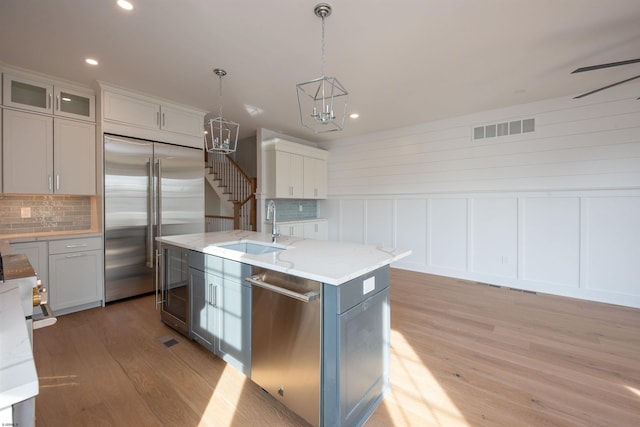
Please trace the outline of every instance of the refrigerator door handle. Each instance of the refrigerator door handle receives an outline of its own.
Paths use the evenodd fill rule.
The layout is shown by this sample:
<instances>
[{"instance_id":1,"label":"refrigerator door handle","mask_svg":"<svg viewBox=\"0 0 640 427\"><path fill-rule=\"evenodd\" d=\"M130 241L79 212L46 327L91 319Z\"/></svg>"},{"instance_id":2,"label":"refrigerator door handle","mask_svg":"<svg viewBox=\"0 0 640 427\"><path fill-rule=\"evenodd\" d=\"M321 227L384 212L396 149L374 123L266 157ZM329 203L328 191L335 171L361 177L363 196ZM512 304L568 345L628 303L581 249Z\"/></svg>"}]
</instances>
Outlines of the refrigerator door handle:
<instances>
[{"instance_id":1,"label":"refrigerator door handle","mask_svg":"<svg viewBox=\"0 0 640 427\"><path fill-rule=\"evenodd\" d=\"M155 254L155 309L158 310L158 306L164 302L163 297L164 296L162 282L162 276L160 272L161 264L162 253L156 249ZM158 295L160 291L160 299Z\"/></svg>"},{"instance_id":2,"label":"refrigerator door handle","mask_svg":"<svg viewBox=\"0 0 640 427\"><path fill-rule=\"evenodd\" d=\"M157 217L157 237L163 237L162 230L162 168L161 161L159 158L157 161L157 209L156 213Z\"/></svg>"},{"instance_id":3,"label":"refrigerator door handle","mask_svg":"<svg viewBox=\"0 0 640 427\"><path fill-rule=\"evenodd\" d=\"M154 268L153 255L154 251L153 228L153 163L152 158L148 158L147 164L148 172L148 184L147 211L147 264L146 262L148 268Z\"/></svg>"}]
</instances>

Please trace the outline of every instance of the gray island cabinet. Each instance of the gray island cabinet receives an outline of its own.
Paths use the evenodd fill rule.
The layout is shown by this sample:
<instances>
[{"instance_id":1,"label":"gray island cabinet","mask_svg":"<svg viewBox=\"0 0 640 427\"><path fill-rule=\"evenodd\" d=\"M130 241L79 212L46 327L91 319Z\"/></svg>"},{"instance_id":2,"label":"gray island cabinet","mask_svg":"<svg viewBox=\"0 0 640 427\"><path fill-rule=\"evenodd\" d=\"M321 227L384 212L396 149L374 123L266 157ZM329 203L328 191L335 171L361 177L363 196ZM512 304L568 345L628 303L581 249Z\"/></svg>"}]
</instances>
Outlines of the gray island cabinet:
<instances>
[{"instance_id":1,"label":"gray island cabinet","mask_svg":"<svg viewBox=\"0 0 640 427\"><path fill-rule=\"evenodd\" d=\"M381 401L389 385L390 327L389 283L389 266L387 265L339 286L323 285L322 402L322 426L360 426L371 414Z\"/></svg>"},{"instance_id":2,"label":"gray island cabinet","mask_svg":"<svg viewBox=\"0 0 640 427\"><path fill-rule=\"evenodd\" d=\"M190 336L195 340L246 375L250 377L251 359L251 286L244 280L251 273L251 266L235 261L229 260L195 251L189 251L190 311Z\"/></svg>"},{"instance_id":3,"label":"gray island cabinet","mask_svg":"<svg viewBox=\"0 0 640 427\"><path fill-rule=\"evenodd\" d=\"M407 255L410 251L353 244L282 237L273 245L271 235L237 230L229 232L203 233L157 238L163 246L169 245L188 250L189 302L189 336L241 371L273 396L314 426L361 426L379 405L389 386L390 330L389 283L390 263ZM286 363L289 373L284 373L275 390L262 385L257 375L252 376L252 350L252 334L259 330L264 334L265 328L256 328L252 320L260 319L264 305L251 304L261 283L256 273L266 269L294 279L319 284L318 291L299 294L284 290L300 301L282 303L295 308L278 321L309 323L309 317L300 314L305 305L318 306L319 344L310 346L315 355L299 359L300 346L309 349L309 341L270 346L282 357L292 356ZM315 371L319 381L311 383L314 388L303 406L290 396L299 384L288 384L290 373L302 367ZM305 335L314 328L301 324L298 334ZM269 340L275 340L278 330L277 321L273 328L273 338L268 330ZM282 306L278 303L268 307L275 315ZM255 363L262 362L255 353Z\"/></svg>"}]
</instances>

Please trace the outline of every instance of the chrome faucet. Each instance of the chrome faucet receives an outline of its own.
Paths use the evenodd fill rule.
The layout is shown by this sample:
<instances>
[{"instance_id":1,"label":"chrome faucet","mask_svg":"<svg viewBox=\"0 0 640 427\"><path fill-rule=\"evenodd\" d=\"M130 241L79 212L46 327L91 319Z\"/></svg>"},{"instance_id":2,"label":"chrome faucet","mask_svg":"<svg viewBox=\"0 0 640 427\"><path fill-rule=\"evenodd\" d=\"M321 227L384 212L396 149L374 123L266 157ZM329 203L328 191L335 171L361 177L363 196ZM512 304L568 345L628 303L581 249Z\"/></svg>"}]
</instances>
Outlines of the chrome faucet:
<instances>
[{"instance_id":1,"label":"chrome faucet","mask_svg":"<svg viewBox=\"0 0 640 427\"><path fill-rule=\"evenodd\" d=\"M271 233L272 239L272 243L276 243L276 240L280 235L277 228L276 221L276 206L274 200L270 200L268 204L267 211L267 220L272 220L272 228Z\"/></svg>"}]
</instances>

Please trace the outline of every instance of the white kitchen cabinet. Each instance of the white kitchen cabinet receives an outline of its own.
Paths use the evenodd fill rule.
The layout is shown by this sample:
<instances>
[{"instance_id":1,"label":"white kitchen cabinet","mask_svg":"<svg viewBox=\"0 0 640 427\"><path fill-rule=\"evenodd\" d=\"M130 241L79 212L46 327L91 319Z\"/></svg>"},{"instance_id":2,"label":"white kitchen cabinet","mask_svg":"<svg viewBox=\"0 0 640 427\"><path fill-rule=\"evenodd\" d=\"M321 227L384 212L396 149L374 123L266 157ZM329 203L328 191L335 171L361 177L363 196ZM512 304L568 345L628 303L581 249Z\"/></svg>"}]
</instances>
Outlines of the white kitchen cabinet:
<instances>
[{"instance_id":1,"label":"white kitchen cabinet","mask_svg":"<svg viewBox=\"0 0 640 427\"><path fill-rule=\"evenodd\" d=\"M82 122L21 111L4 109L3 114L3 193L52 194L68 194L95 195L95 124L88 122Z\"/></svg>"},{"instance_id":2,"label":"white kitchen cabinet","mask_svg":"<svg viewBox=\"0 0 640 427\"><path fill-rule=\"evenodd\" d=\"M158 103L146 99L124 95L114 92L105 90L103 93L104 104L103 119L108 120L115 121L153 129L159 128L159 119L160 107Z\"/></svg>"},{"instance_id":3,"label":"white kitchen cabinet","mask_svg":"<svg viewBox=\"0 0 640 427\"><path fill-rule=\"evenodd\" d=\"M49 242L49 294L50 306L55 314L62 314L94 306L100 305L103 298L103 264L102 237L90 237L88 238L54 240Z\"/></svg>"},{"instance_id":4,"label":"white kitchen cabinet","mask_svg":"<svg viewBox=\"0 0 640 427\"><path fill-rule=\"evenodd\" d=\"M39 278L41 283L44 288L48 289L48 245L46 241L32 241L34 242L11 243L11 251L14 253L22 253L26 255ZM41 314L41 310L40 307L34 307L34 314Z\"/></svg>"},{"instance_id":5,"label":"white kitchen cabinet","mask_svg":"<svg viewBox=\"0 0 640 427\"><path fill-rule=\"evenodd\" d=\"M203 118L201 114L188 109L182 108L178 106L165 104L160 105L161 120L160 125L162 130L170 132L185 134L203 138Z\"/></svg>"},{"instance_id":6,"label":"white kitchen cabinet","mask_svg":"<svg viewBox=\"0 0 640 427\"><path fill-rule=\"evenodd\" d=\"M45 288L48 284L48 247L46 241L32 241L34 242L11 243L11 249L13 253L23 253L26 255L35 271L41 280L42 283Z\"/></svg>"},{"instance_id":7,"label":"white kitchen cabinet","mask_svg":"<svg viewBox=\"0 0 640 427\"><path fill-rule=\"evenodd\" d=\"M203 116L202 112L171 104L148 97L138 96L105 89L103 93L103 102L104 108L103 117L105 121L118 122L138 127L187 135L203 139Z\"/></svg>"},{"instance_id":8,"label":"white kitchen cabinet","mask_svg":"<svg viewBox=\"0 0 640 427\"><path fill-rule=\"evenodd\" d=\"M304 225L299 222L292 222L288 223L283 223L277 224L279 229L279 233L283 236L291 236L304 237Z\"/></svg>"},{"instance_id":9,"label":"white kitchen cabinet","mask_svg":"<svg viewBox=\"0 0 640 427\"><path fill-rule=\"evenodd\" d=\"M53 191L53 117L13 110L4 109L3 114L3 193L21 193L48 194Z\"/></svg>"},{"instance_id":10,"label":"white kitchen cabinet","mask_svg":"<svg viewBox=\"0 0 640 427\"><path fill-rule=\"evenodd\" d=\"M299 155L280 151L271 151L267 153L267 169L273 178L270 182L271 186L268 190L268 194L272 195L275 198L288 198L299 199L303 197L303 157Z\"/></svg>"},{"instance_id":11,"label":"white kitchen cabinet","mask_svg":"<svg viewBox=\"0 0 640 427\"><path fill-rule=\"evenodd\" d=\"M328 221L325 219L319 219L317 220L308 220L284 222L277 223L277 225L279 232L282 236L295 236L297 237L324 240L328 240ZM265 223L265 230L270 231L271 223Z\"/></svg>"},{"instance_id":12,"label":"white kitchen cabinet","mask_svg":"<svg viewBox=\"0 0 640 427\"><path fill-rule=\"evenodd\" d=\"M268 198L283 199L319 199L327 197L327 151L283 140L277 139L265 142L264 155L265 184L264 189Z\"/></svg>"},{"instance_id":13,"label":"white kitchen cabinet","mask_svg":"<svg viewBox=\"0 0 640 427\"><path fill-rule=\"evenodd\" d=\"M8 73L3 73L3 105L23 109L40 113L53 114L53 83L42 81L24 76L21 76Z\"/></svg>"},{"instance_id":14,"label":"white kitchen cabinet","mask_svg":"<svg viewBox=\"0 0 640 427\"><path fill-rule=\"evenodd\" d=\"M327 160L310 157L304 157L303 199L327 199Z\"/></svg>"},{"instance_id":15,"label":"white kitchen cabinet","mask_svg":"<svg viewBox=\"0 0 640 427\"><path fill-rule=\"evenodd\" d=\"M96 178L95 161L96 155L95 132L95 125L92 123L54 118L54 136L53 140L54 154L54 192L61 194L90 195L96 194Z\"/></svg>"},{"instance_id":16,"label":"white kitchen cabinet","mask_svg":"<svg viewBox=\"0 0 640 427\"><path fill-rule=\"evenodd\" d=\"M11 249L13 253L23 253L26 255L44 287L48 287L48 246L46 241L32 241L34 242L11 243Z\"/></svg>"},{"instance_id":17,"label":"white kitchen cabinet","mask_svg":"<svg viewBox=\"0 0 640 427\"><path fill-rule=\"evenodd\" d=\"M303 234L304 238L309 238L321 240L328 240L328 222L325 220L321 220L317 221L303 222Z\"/></svg>"},{"instance_id":18,"label":"white kitchen cabinet","mask_svg":"<svg viewBox=\"0 0 640 427\"><path fill-rule=\"evenodd\" d=\"M10 107L41 113L89 121L95 121L95 97L90 90L85 91L59 86L52 82L24 75L8 73L3 74L3 105Z\"/></svg>"}]
</instances>

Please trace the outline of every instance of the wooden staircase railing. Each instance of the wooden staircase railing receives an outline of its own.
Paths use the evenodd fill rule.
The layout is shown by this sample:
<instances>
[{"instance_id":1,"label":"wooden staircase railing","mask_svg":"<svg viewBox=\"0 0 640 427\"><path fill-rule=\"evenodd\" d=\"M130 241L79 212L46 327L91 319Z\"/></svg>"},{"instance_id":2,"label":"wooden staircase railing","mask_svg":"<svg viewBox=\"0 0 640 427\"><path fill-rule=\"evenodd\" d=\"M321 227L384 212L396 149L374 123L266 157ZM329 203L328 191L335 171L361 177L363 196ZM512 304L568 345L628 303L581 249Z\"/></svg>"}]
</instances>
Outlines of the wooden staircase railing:
<instances>
[{"instance_id":1,"label":"wooden staircase railing","mask_svg":"<svg viewBox=\"0 0 640 427\"><path fill-rule=\"evenodd\" d=\"M229 201L233 203L233 229L239 229L257 231L257 205L255 194L257 187L257 179L249 177L246 174L231 157L225 154L213 153L207 153L206 157L207 165L220 183L218 186L224 188L223 194L227 195ZM215 216L216 222L221 221L223 217ZM216 229L220 227L225 228L224 225L213 225ZM224 218L231 219L231 217Z\"/></svg>"}]
</instances>

